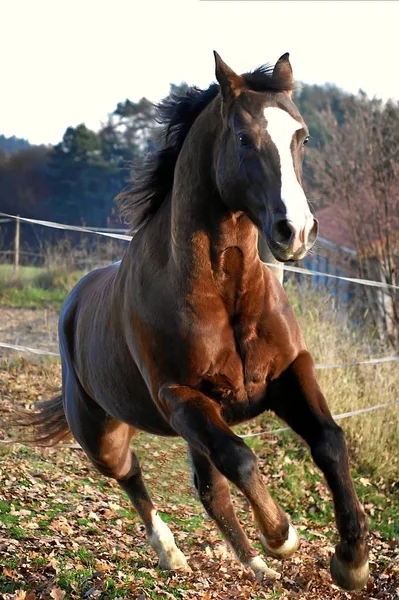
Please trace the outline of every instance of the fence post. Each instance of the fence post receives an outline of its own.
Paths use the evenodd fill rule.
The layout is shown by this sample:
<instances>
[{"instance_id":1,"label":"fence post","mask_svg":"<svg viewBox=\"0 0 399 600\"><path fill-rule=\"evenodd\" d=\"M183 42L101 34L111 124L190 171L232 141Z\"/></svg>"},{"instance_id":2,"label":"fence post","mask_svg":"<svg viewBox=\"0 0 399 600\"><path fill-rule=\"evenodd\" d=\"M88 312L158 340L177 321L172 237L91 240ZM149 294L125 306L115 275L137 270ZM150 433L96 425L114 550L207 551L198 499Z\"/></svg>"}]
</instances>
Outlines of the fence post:
<instances>
[{"instance_id":1,"label":"fence post","mask_svg":"<svg viewBox=\"0 0 399 600\"><path fill-rule=\"evenodd\" d=\"M14 252L14 274L17 275L19 270L20 252L20 223L19 214L15 220L15 229Z\"/></svg>"}]
</instances>

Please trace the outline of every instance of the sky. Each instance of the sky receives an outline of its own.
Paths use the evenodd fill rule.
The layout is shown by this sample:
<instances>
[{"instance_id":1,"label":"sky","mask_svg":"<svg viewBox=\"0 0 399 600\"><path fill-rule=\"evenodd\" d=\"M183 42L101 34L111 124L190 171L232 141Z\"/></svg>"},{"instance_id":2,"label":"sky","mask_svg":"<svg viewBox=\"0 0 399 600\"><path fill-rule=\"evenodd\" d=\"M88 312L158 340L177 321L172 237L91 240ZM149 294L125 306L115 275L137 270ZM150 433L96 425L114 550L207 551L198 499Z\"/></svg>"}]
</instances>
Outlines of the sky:
<instances>
[{"instance_id":1,"label":"sky","mask_svg":"<svg viewBox=\"0 0 399 600\"><path fill-rule=\"evenodd\" d=\"M125 99L138 100L142 95L155 102L167 95L171 81L177 84L183 81L203 87L214 81L214 48L237 73L246 72L266 62L275 63L279 56L289 51L296 81L315 84L332 83L354 94L361 88L371 97L399 99L397 24L399 20L399 1L321 1L181 0L29 0L0 0L0 54L1 58L0 119L0 134L25 138L32 143L58 143L66 128L84 122L89 127L97 130L120 101Z\"/></svg>"}]
</instances>

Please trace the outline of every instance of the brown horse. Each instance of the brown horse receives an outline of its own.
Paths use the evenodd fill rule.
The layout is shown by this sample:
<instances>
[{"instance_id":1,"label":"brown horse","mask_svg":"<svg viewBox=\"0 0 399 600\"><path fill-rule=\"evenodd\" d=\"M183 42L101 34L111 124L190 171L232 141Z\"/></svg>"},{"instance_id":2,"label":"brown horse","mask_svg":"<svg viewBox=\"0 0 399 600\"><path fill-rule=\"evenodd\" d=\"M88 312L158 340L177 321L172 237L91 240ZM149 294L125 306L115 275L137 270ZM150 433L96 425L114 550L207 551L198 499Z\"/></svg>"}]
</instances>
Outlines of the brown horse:
<instances>
[{"instance_id":1,"label":"brown horse","mask_svg":"<svg viewBox=\"0 0 399 600\"><path fill-rule=\"evenodd\" d=\"M188 565L171 532L158 515L144 485L138 460L129 445L138 429L162 436L181 436L186 441L192 461L195 483L200 499L240 561L261 577L278 577L252 547L236 517L230 497L228 479L242 491L252 506L265 552L275 557L289 557L299 546L297 532L267 490L258 470L256 456L230 427L271 409L308 443L315 462L322 471L332 492L340 540L330 566L334 582L347 589L360 589L368 579L367 521L352 484L343 432L333 420L315 376L313 365L286 294L273 273L261 262L257 249L258 228L262 230L273 254L280 262L301 259L316 240L317 228L301 184L301 167L308 130L292 99L293 79L288 54L281 56L274 68L266 67L238 76L215 53L217 82L204 91L192 87L183 97L168 99L160 107L160 117L166 123L164 147L147 161L146 167L132 187L121 195L123 212L135 233L121 262L89 273L71 292L60 314L59 334L62 363L62 395L45 404L28 423L37 426L37 443L55 443L71 431L98 471L117 480L144 521L150 543L157 553L162 569L185 569ZM20 413L13 422L26 423L26 417Z\"/></svg>"}]
</instances>

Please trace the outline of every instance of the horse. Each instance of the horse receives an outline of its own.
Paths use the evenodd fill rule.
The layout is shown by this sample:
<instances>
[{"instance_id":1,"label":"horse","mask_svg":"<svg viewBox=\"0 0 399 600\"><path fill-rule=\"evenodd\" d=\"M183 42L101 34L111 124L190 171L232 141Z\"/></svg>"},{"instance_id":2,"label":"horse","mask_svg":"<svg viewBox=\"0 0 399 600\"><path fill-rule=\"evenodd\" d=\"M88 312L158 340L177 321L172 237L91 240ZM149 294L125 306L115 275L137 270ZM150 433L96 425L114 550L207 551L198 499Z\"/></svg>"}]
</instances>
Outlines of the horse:
<instances>
[{"instance_id":1,"label":"horse","mask_svg":"<svg viewBox=\"0 0 399 600\"><path fill-rule=\"evenodd\" d=\"M13 424L36 426L34 443L51 446L72 433L100 473L117 481L128 496L145 525L149 543L157 553L161 569L182 570L190 568L167 525L160 518L144 484L139 461L129 444L139 430L161 436L181 436L186 442L193 469L195 487L202 504L241 563L252 570L258 578L272 579L280 577L251 545L234 512L228 480L244 494L252 508L265 554L286 559L300 547L295 527L269 493L259 471L256 456L231 427L271 410L308 444L314 463L322 470L332 495L339 540L329 566L334 583L347 590L362 589L369 576L366 517L352 483L344 433L333 419L315 375L314 364L286 294L273 271L261 262L257 248L258 232L262 234L277 262L296 261L304 257L317 238L317 226L302 185L302 164L309 131L291 96L295 86L288 52L275 63L238 76L215 51L216 82L206 89L190 88L182 96L170 96L157 107L164 132L161 148L147 158L144 166L118 198L122 213L134 234L121 261L89 273L76 284L62 308L59 320L59 340L62 368L62 393L33 411L15 412Z\"/></svg>"}]
</instances>

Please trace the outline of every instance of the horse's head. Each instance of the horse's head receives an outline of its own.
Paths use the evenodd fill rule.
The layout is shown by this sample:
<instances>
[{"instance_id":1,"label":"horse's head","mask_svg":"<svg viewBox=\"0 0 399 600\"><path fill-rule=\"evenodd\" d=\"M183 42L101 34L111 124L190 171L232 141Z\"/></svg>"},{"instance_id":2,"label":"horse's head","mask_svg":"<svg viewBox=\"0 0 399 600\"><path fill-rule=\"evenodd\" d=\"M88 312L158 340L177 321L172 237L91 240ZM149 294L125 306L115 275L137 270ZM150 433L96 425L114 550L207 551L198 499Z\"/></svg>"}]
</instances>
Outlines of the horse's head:
<instances>
[{"instance_id":1,"label":"horse's head","mask_svg":"<svg viewBox=\"0 0 399 600\"><path fill-rule=\"evenodd\" d=\"M302 186L302 165L305 145L308 139L308 129L291 97L293 86L293 76L288 54L283 55L272 70L262 69L246 75L238 75L223 62L216 52L216 76L221 88L223 128L221 136L216 145L215 165L218 190L224 202L234 211L243 211L263 231L274 257L282 262L302 259L315 242L317 235L317 223L312 214Z\"/></svg>"}]
</instances>

